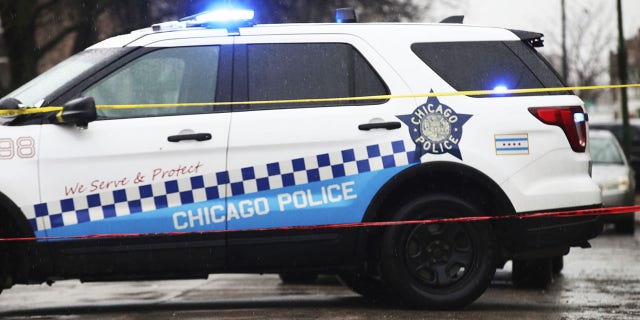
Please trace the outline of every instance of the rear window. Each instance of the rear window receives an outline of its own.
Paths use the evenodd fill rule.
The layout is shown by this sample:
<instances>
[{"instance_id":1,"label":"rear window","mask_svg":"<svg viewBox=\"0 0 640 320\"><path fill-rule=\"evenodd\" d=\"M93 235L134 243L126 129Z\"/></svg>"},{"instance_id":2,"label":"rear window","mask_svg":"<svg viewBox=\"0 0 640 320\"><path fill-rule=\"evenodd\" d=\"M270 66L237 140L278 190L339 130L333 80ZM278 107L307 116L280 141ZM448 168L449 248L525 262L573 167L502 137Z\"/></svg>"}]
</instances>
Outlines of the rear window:
<instances>
[{"instance_id":1,"label":"rear window","mask_svg":"<svg viewBox=\"0 0 640 320\"><path fill-rule=\"evenodd\" d=\"M458 91L487 90L493 90L500 86L509 89L547 88L565 86L557 74L545 59L533 48L528 44L522 41L487 41L485 42L452 42L416 43L411 46L414 53L426 64L437 73L450 85ZM562 94L571 94L567 90L558 92L532 93L527 95Z\"/></svg>"},{"instance_id":2,"label":"rear window","mask_svg":"<svg viewBox=\"0 0 640 320\"><path fill-rule=\"evenodd\" d=\"M617 147L613 138L610 139L606 138L594 137L590 137L590 152L592 159L593 163L608 164L618 164L623 165L624 163L623 156L621 152Z\"/></svg>"},{"instance_id":3,"label":"rear window","mask_svg":"<svg viewBox=\"0 0 640 320\"><path fill-rule=\"evenodd\" d=\"M613 133L616 138L621 145L623 144L623 127L622 123L612 124L608 124L590 123L590 129L598 129L607 130ZM631 139L632 145L636 146L640 146L640 128L636 125L630 124Z\"/></svg>"}]
</instances>

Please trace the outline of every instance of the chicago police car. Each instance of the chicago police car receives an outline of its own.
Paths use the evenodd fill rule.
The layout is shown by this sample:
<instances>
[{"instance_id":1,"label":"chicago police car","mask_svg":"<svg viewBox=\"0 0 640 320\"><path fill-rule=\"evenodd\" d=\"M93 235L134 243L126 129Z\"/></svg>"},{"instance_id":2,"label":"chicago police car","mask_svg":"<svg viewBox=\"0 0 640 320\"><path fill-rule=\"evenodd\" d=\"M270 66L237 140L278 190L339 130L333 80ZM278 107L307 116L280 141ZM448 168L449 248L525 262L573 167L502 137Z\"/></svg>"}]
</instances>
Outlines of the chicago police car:
<instances>
[{"instance_id":1,"label":"chicago police car","mask_svg":"<svg viewBox=\"0 0 640 320\"><path fill-rule=\"evenodd\" d=\"M562 82L533 47L541 45L540 34L457 24L307 24L253 25L246 21L224 26L203 14L105 40L74 56L9 94L0 103L4 112L0 132L0 231L2 238L32 238L36 241L2 241L1 277L4 287L72 278L88 281L206 277L209 273L232 272L278 273L318 272L339 274L347 286L368 297L385 300L394 297L411 306L425 308L457 308L473 302L488 286L495 270L509 260L514 260L514 282L539 281L549 275L552 261L597 235L601 227L597 218L496 219L492 221L394 225L348 228L335 225L484 216L508 217L514 214L601 206L600 190L590 177L590 157L587 151L586 118L581 100L569 91L513 94L508 89L562 87ZM468 90L494 90L482 96L426 94Z\"/></svg>"}]
</instances>

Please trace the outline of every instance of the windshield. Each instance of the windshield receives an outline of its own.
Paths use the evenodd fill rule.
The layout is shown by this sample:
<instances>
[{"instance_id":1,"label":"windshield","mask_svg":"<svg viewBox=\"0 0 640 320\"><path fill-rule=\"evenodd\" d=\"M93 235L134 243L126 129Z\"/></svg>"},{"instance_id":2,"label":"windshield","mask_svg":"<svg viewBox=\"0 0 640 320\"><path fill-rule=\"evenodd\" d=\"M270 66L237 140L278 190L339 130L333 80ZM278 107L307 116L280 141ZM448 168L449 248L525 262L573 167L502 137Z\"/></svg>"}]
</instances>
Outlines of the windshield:
<instances>
[{"instance_id":1,"label":"windshield","mask_svg":"<svg viewBox=\"0 0 640 320\"><path fill-rule=\"evenodd\" d=\"M46 98L63 86L82 74L90 70L99 68L111 61L113 57L118 56L127 51L125 48L109 48L107 49L93 49L83 51L65 60L7 95L6 97L11 97L16 99L27 106L36 107L42 106Z\"/></svg>"},{"instance_id":2,"label":"windshield","mask_svg":"<svg viewBox=\"0 0 640 320\"><path fill-rule=\"evenodd\" d=\"M616 146L616 142L613 137L609 138L591 137L590 142L590 150L593 163L606 164L616 164L623 165L624 161L622 157L621 150Z\"/></svg>"}]
</instances>

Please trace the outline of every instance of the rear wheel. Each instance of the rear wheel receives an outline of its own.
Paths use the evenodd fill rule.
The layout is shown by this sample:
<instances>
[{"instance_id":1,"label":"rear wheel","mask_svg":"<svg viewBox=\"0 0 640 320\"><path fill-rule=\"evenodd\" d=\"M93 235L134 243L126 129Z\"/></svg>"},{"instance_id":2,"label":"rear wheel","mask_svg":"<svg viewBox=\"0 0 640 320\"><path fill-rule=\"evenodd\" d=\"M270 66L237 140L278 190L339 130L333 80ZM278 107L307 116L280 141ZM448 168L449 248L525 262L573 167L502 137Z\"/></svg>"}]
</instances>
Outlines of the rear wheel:
<instances>
[{"instance_id":1,"label":"rear wheel","mask_svg":"<svg viewBox=\"0 0 640 320\"><path fill-rule=\"evenodd\" d=\"M621 219L615 223L615 228L617 233L626 234L633 234L635 230L635 213L629 213L631 214L626 214L619 217Z\"/></svg>"},{"instance_id":2,"label":"rear wheel","mask_svg":"<svg viewBox=\"0 0 640 320\"><path fill-rule=\"evenodd\" d=\"M514 286L522 288L527 288L544 289L553 281L553 263L552 258L546 258L542 259L522 260L513 260L512 279Z\"/></svg>"},{"instance_id":3,"label":"rear wheel","mask_svg":"<svg viewBox=\"0 0 640 320\"><path fill-rule=\"evenodd\" d=\"M390 294L389 288L383 283L381 279L366 274L352 273L344 273L339 275L339 281L348 287L353 291L361 295L368 300L375 303L394 303L392 294Z\"/></svg>"},{"instance_id":4,"label":"rear wheel","mask_svg":"<svg viewBox=\"0 0 640 320\"><path fill-rule=\"evenodd\" d=\"M556 275L560 274L564 267L564 256L560 255L552 258L552 272L555 276Z\"/></svg>"},{"instance_id":5,"label":"rear wheel","mask_svg":"<svg viewBox=\"0 0 640 320\"><path fill-rule=\"evenodd\" d=\"M464 307L479 297L487 288L495 271L494 261L495 243L493 232L490 224L486 222L458 222L395 226L389 228L383 233L381 270L386 284L406 303L413 307L433 309L448 309ZM432 195L420 197L408 202L400 208L394 218L399 221L454 217L480 216L480 212L471 204L449 195Z\"/></svg>"}]
</instances>

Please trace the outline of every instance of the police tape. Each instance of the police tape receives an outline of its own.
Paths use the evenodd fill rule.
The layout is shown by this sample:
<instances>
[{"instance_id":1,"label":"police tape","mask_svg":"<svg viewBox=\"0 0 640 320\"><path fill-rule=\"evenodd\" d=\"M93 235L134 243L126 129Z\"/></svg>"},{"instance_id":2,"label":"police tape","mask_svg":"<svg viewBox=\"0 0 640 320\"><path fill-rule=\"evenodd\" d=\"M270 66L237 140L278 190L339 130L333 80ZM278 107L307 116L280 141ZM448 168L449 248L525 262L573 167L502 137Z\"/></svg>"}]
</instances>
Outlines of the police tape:
<instances>
[{"instance_id":1,"label":"police tape","mask_svg":"<svg viewBox=\"0 0 640 320\"><path fill-rule=\"evenodd\" d=\"M439 218L420 220L382 221L363 222L355 223L331 224L304 226L290 226L280 227L219 230L180 232L136 233L97 234L70 236L34 237L16 237L0 238L0 242L22 242L45 241L75 240L98 239L133 238L170 236L193 235L200 235L230 233L255 232L286 231L313 230L342 229L352 228L379 227L401 226L408 225L421 225L443 223L475 222L497 220L516 220L536 218L568 218L602 216L615 215L640 212L640 205L626 206L588 209L518 214L509 215L489 216L455 217L456 218Z\"/></svg>"},{"instance_id":2,"label":"police tape","mask_svg":"<svg viewBox=\"0 0 640 320\"><path fill-rule=\"evenodd\" d=\"M163 108L172 107L208 107L223 106L246 105L261 105L284 104L337 102L396 99L411 98L447 97L456 96L480 96L484 95L503 96L513 94L522 94L551 92L572 91L600 90L607 89L634 88L640 88L640 84L621 84L617 85L580 86L566 87L536 88L503 90L498 92L493 90L477 90L445 92L437 92L410 94L380 95L348 97L322 98L271 100L247 101L215 102L183 103L139 104L101 105L97 105L95 109L102 110L131 109ZM39 113L60 112L64 108L60 106L48 106L37 108L27 107L18 109L0 110L0 117L39 114Z\"/></svg>"}]
</instances>

